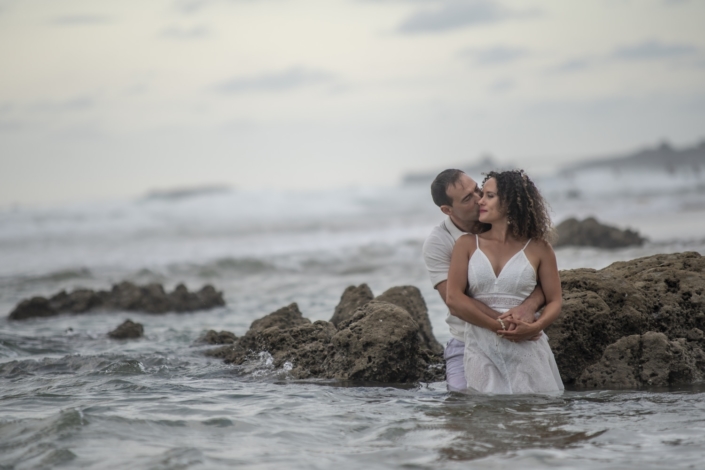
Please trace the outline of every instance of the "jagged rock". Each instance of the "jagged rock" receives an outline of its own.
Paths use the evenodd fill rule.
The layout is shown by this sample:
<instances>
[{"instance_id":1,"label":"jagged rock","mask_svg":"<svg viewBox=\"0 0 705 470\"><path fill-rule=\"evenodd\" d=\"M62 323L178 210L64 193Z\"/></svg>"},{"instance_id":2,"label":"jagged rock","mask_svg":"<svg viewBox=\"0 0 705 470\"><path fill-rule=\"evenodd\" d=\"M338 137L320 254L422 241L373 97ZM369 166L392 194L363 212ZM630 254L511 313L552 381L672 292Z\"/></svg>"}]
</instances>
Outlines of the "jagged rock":
<instances>
[{"instance_id":1,"label":"jagged rock","mask_svg":"<svg viewBox=\"0 0 705 470\"><path fill-rule=\"evenodd\" d=\"M44 317L57 315L63 313L83 313L96 310L111 311L137 311L149 313L184 312L214 308L225 304L221 292L216 291L212 286L207 285L197 292L189 292L183 284L179 284L172 293L166 293L160 284L151 284L144 286L138 286L129 282L123 282L113 286L110 291L95 291L87 289L77 289L70 293L62 291L47 299L43 297L36 297L20 302L10 314L9 319L18 320L36 317Z\"/></svg>"},{"instance_id":2,"label":"jagged rock","mask_svg":"<svg viewBox=\"0 0 705 470\"><path fill-rule=\"evenodd\" d=\"M290 374L297 378L324 378L344 380L381 382L411 382L443 380L445 371L442 355L433 351L424 343L425 339L418 322L404 309L391 303L378 300L372 300L357 308L352 316L339 322L337 330L333 322L317 321L312 323L301 315L296 304L292 304L253 322L247 333L234 344L207 352L208 356L221 358L230 363L241 364L265 351L271 355L274 367L282 367L288 363L291 367ZM416 315L425 314L425 303L422 308L416 299L408 303L417 307ZM393 292L398 298L406 292L414 295L413 289L403 288Z\"/></svg>"},{"instance_id":3,"label":"jagged rock","mask_svg":"<svg viewBox=\"0 0 705 470\"><path fill-rule=\"evenodd\" d=\"M303 317L296 303L293 303L257 320L252 323L248 332L251 335L257 332L273 327L281 329L285 329L301 325L309 324L311 323L309 319Z\"/></svg>"},{"instance_id":4,"label":"jagged rock","mask_svg":"<svg viewBox=\"0 0 705 470\"><path fill-rule=\"evenodd\" d=\"M605 356L610 365L614 365L613 352L607 353L608 347L620 351L633 351L632 344L645 344L643 337L649 332L666 335L669 346L663 346L678 358L674 344L682 339L687 342L687 357L698 358L697 348L705 348L702 333L705 328L705 258L694 252L658 255L613 264L601 270L585 269L567 270L560 273L563 292L563 306L561 316L546 330L564 383L587 387L646 386L659 384L640 373L620 372L623 368L595 367L583 375L587 369L601 362ZM667 375L667 384L689 383L698 377L698 373L673 372ZM695 368L702 372L702 364L694 360ZM676 365L671 365L668 370L677 370ZM657 344L649 338L649 345Z\"/></svg>"},{"instance_id":5,"label":"jagged rock","mask_svg":"<svg viewBox=\"0 0 705 470\"><path fill-rule=\"evenodd\" d=\"M577 384L589 388L637 388L644 385L664 387L676 383L688 383L702 380L705 375L705 352L698 346L681 338L671 342L664 333L648 332L643 335L634 335L623 337L606 348L599 362L588 367L578 379Z\"/></svg>"},{"instance_id":6,"label":"jagged rock","mask_svg":"<svg viewBox=\"0 0 705 470\"><path fill-rule=\"evenodd\" d=\"M580 221L574 218L570 218L560 223L556 228L558 238L553 247L568 246L587 246L601 248L618 248L630 246L640 246L644 243L645 239L636 232L628 229L624 230L598 222L595 218L590 217Z\"/></svg>"},{"instance_id":7,"label":"jagged rock","mask_svg":"<svg viewBox=\"0 0 705 470\"><path fill-rule=\"evenodd\" d=\"M375 297L367 284L362 284L359 286L350 286L345 289L338 304L335 308L334 313L330 321L332 323L337 327L340 322L348 320L358 308L363 306Z\"/></svg>"},{"instance_id":8,"label":"jagged rock","mask_svg":"<svg viewBox=\"0 0 705 470\"><path fill-rule=\"evenodd\" d=\"M214 330L210 330L196 340L196 343L213 344L234 344L237 340L237 336L232 333L228 331L223 331L217 332Z\"/></svg>"},{"instance_id":9,"label":"jagged rock","mask_svg":"<svg viewBox=\"0 0 705 470\"><path fill-rule=\"evenodd\" d=\"M420 344L437 354L442 354L444 348L436 339L433 333L425 301L418 288L414 286L398 286L389 289L374 299L376 300L388 302L401 307L409 313L419 326Z\"/></svg>"},{"instance_id":10,"label":"jagged rock","mask_svg":"<svg viewBox=\"0 0 705 470\"><path fill-rule=\"evenodd\" d=\"M144 332L143 324L133 322L128 319L116 328L108 333L108 337L115 339L132 339L142 337Z\"/></svg>"},{"instance_id":11,"label":"jagged rock","mask_svg":"<svg viewBox=\"0 0 705 470\"><path fill-rule=\"evenodd\" d=\"M378 300L373 300L357 310L353 318L341 324L339 330L331 340L332 348L323 365L328 377L346 380L407 383L419 381L442 380L442 377L434 376L434 370L429 369L432 353L421 344L418 324L407 311L393 304Z\"/></svg>"}]
</instances>

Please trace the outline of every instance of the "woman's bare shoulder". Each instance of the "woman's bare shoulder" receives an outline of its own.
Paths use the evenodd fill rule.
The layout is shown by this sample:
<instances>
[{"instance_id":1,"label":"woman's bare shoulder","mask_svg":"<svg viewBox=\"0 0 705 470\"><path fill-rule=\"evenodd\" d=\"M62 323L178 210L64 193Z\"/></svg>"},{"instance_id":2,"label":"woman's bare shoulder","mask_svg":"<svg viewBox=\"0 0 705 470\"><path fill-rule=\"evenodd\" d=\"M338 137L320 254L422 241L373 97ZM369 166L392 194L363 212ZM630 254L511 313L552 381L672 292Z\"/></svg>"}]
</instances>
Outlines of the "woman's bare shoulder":
<instances>
[{"instance_id":1,"label":"woman's bare shoulder","mask_svg":"<svg viewBox=\"0 0 705 470\"><path fill-rule=\"evenodd\" d=\"M461 250L470 252L475 250L476 244L476 240L475 235L471 234L466 234L459 237L456 242L454 250Z\"/></svg>"},{"instance_id":2,"label":"woman's bare shoulder","mask_svg":"<svg viewBox=\"0 0 705 470\"><path fill-rule=\"evenodd\" d=\"M547 256L555 256L553 249L550 243L544 240L538 239L531 239L531 241L527 247L527 251L531 252L540 257Z\"/></svg>"}]
</instances>

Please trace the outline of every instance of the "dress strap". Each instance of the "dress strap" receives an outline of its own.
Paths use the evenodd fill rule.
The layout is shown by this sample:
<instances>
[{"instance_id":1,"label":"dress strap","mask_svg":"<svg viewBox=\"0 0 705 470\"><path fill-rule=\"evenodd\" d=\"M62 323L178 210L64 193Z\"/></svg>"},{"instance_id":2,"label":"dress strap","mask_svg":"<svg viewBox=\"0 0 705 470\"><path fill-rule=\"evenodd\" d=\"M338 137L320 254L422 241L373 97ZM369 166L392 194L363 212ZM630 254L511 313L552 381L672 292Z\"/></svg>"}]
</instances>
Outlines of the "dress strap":
<instances>
[{"instance_id":1,"label":"dress strap","mask_svg":"<svg viewBox=\"0 0 705 470\"><path fill-rule=\"evenodd\" d=\"M475 234L476 240L476 249L480 249L479 244L479 239L478 234Z\"/></svg>"},{"instance_id":2,"label":"dress strap","mask_svg":"<svg viewBox=\"0 0 705 470\"><path fill-rule=\"evenodd\" d=\"M523 248L522 251L524 251L528 246L531 241L531 239L529 239Z\"/></svg>"}]
</instances>

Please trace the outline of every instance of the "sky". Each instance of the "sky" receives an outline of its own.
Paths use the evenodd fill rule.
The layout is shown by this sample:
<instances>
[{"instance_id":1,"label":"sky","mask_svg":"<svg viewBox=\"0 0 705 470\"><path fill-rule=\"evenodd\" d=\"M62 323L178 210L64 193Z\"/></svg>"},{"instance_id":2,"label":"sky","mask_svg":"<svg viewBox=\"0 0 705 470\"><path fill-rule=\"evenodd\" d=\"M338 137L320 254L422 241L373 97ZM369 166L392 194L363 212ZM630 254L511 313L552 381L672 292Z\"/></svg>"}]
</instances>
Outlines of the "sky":
<instances>
[{"instance_id":1,"label":"sky","mask_svg":"<svg viewBox=\"0 0 705 470\"><path fill-rule=\"evenodd\" d=\"M396 185L405 172L431 170L471 162L487 154L538 173L580 159L622 154L668 140L676 146L690 146L705 138L705 0L131 0L109 1L45 0L0 0L0 207L62 204L66 202L135 197L150 190L225 184L237 189L306 190Z\"/></svg>"}]
</instances>

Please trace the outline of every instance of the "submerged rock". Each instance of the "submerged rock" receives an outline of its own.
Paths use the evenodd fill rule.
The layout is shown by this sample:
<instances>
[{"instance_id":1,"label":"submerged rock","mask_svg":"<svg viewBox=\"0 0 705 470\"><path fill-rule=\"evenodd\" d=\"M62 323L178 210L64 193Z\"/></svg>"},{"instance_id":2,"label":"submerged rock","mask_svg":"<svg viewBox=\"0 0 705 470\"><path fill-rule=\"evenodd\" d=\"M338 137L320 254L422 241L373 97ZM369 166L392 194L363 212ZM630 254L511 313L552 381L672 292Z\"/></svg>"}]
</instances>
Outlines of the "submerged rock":
<instances>
[{"instance_id":1,"label":"submerged rock","mask_svg":"<svg viewBox=\"0 0 705 470\"><path fill-rule=\"evenodd\" d=\"M580 221L574 218L570 218L557 225L556 230L558 238L553 247L568 246L587 246L601 248L618 248L630 246L640 246L644 244L645 239L636 232L628 229L624 230L598 222L595 218L590 217Z\"/></svg>"},{"instance_id":2,"label":"submerged rock","mask_svg":"<svg viewBox=\"0 0 705 470\"><path fill-rule=\"evenodd\" d=\"M546 331L564 383L590 388L612 388L683 384L701 380L705 371L705 341L702 333L705 328L705 258L694 252L658 255L613 264L601 270L585 269L566 270L560 272L563 291L563 307L561 315Z\"/></svg>"},{"instance_id":3,"label":"submerged rock","mask_svg":"<svg viewBox=\"0 0 705 470\"><path fill-rule=\"evenodd\" d=\"M445 374L442 349L433 336L425 304L417 288L407 286L391 289L376 299L372 299L371 289L364 285L347 288L333 317L337 323L322 321L311 322L303 317L296 304L292 304L253 322L249 331L234 344L209 351L207 355L224 359L227 363L240 364L258 357L261 351L271 354L274 368L288 367L293 378L315 378L394 383L443 380Z\"/></svg>"},{"instance_id":4,"label":"submerged rock","mask_svg":"<svg viewBox=\"0 0 705 470\"><path fill-rule=\"evenodd\" d=\"M142 337L144 332L143 324L133 322L128 319L116 328L108 333L108 337L115 339L132 339Z\"/></svg>"},{"instance_id":5,"label":"submerged rock","mask_svg":"<svg viewBox=\"0 0 705 470\"><path fill-rule=\"evenodd\" d=\"M44 317L57 315L63 313L82 313L98 310L137 311L149 313L184 312L209 309L225 305L222 293L215 290L211 285L207 285L196 292L190 292L183 284L179 284L174 291L167 293L161 284L149 284L145 286L139 286L126 281L113 286L110 291L95 291L87 289L77 289L70 293L62 291L49 298L35 297L20 302L10 314L9 319L18 320L36 317Z\"/></svg>"}]
</instances>

